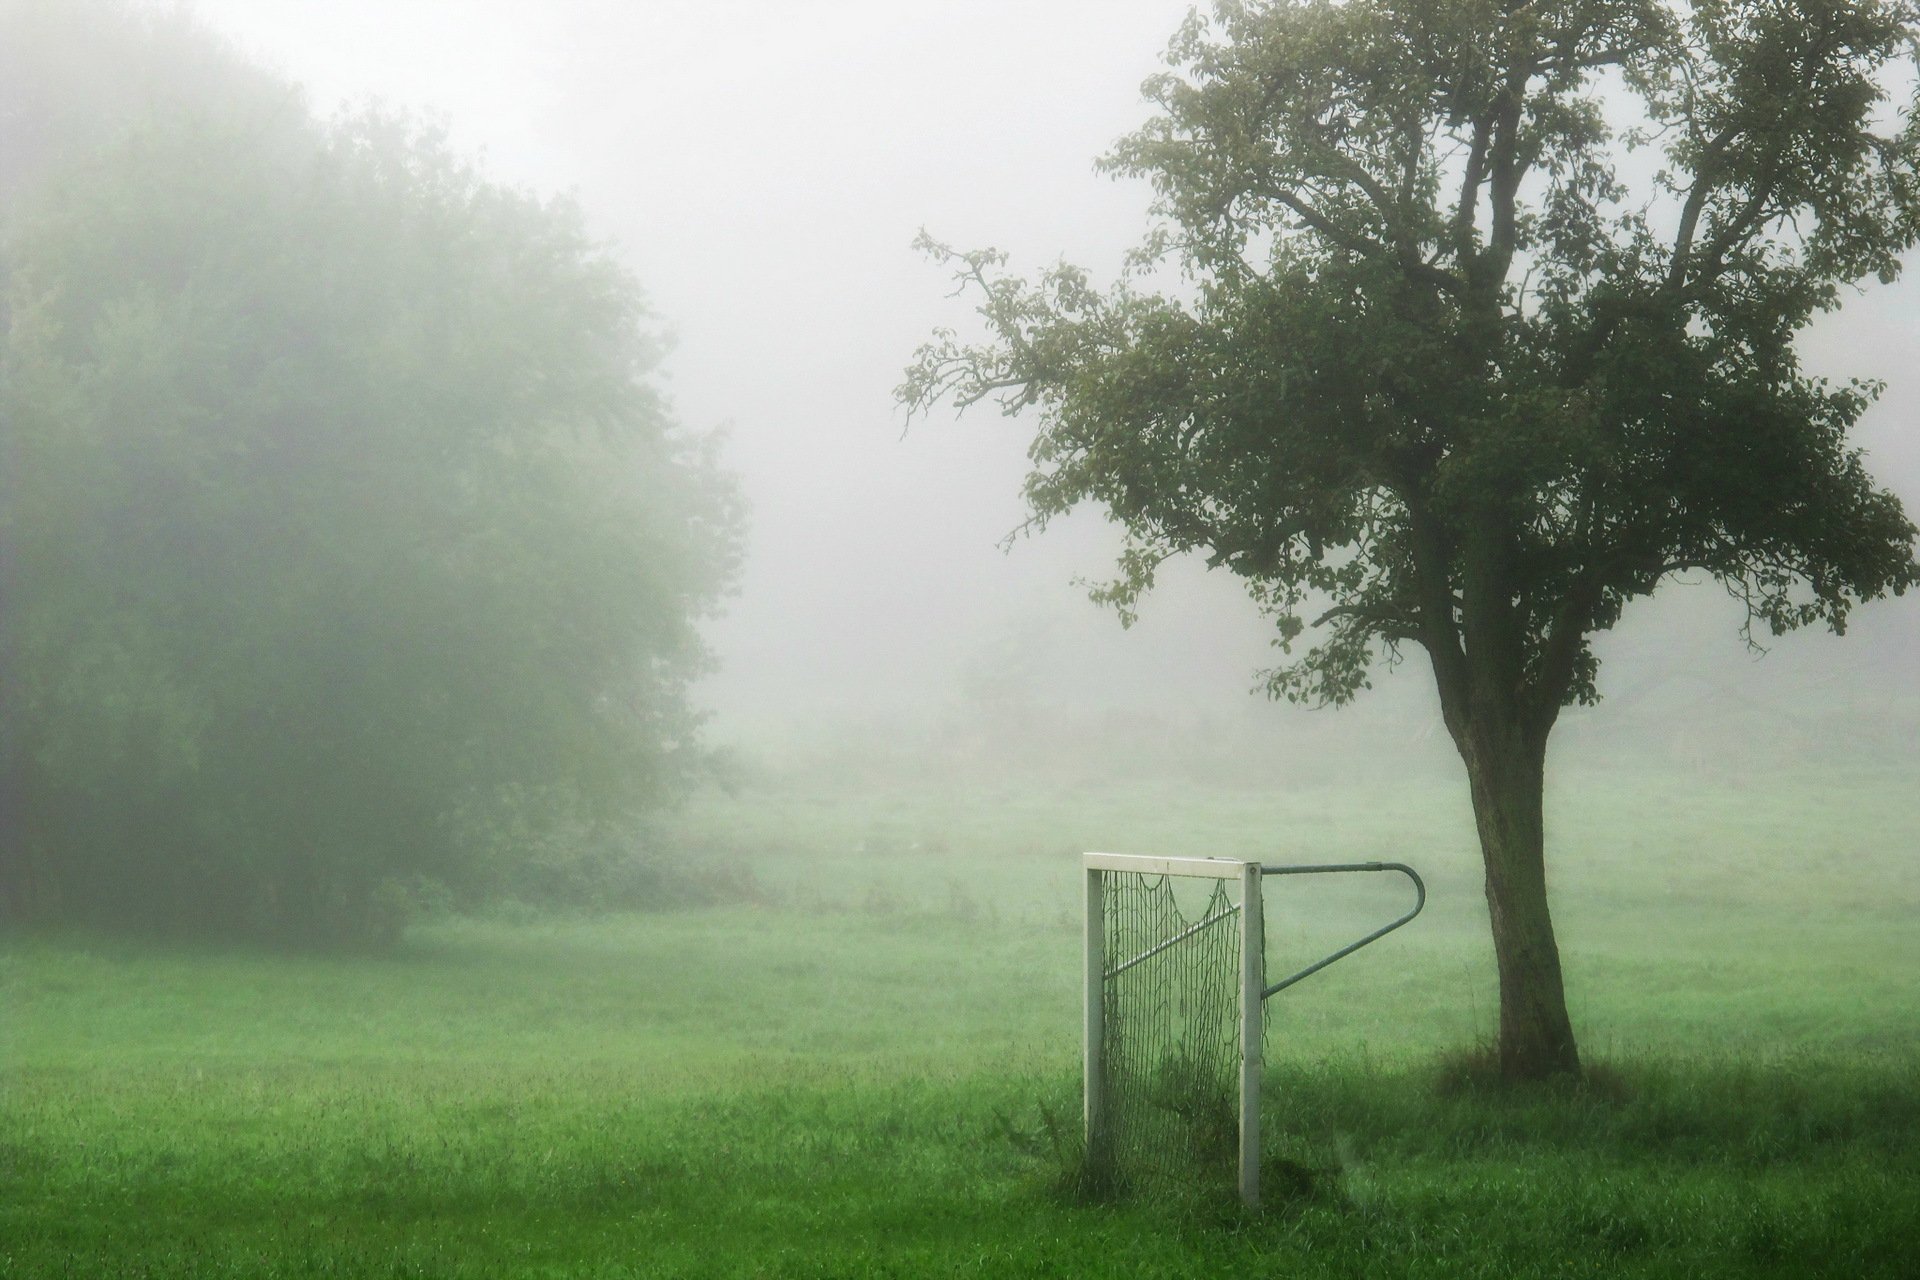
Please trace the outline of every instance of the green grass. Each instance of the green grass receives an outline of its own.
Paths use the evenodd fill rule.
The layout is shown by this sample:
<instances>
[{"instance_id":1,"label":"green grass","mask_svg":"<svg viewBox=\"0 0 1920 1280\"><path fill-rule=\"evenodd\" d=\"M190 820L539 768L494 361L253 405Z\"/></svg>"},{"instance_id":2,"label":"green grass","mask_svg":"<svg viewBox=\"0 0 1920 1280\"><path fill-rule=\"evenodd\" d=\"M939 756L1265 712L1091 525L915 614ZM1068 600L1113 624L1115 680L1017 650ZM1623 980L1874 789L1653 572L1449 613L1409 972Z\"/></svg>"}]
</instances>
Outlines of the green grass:
<instances>
[{"instance_id":1,"label":"green grass","mask_svg":"<svg viewBox=\"0 0 1920 1280\"><path fill-rule=\"evenodd\" d=\"M695 911L577 920L447 920L416 928L398 954L318 957L69 940L11 940L0 953L0 1275L19 1276L1675 1275L1911 1275L1920 1241L1920 901L1911 835L1920 816L1910 777L1764 779L1746 790L1602 773L1556 782L1553 885L1577 1022L1597 1071L1589 1088L1508 1093L1484 1087L1470 1053L1493 1027L1491 967L1465 809L1451 784L1250 791L1172 786L831 791L774 788L694 805L665 836L693 856L752 868L742 902ZM1269 1045L1271 1155L1319 1172L1257 1219L1205 1194L1172 1204L1080 1204L1060 1194L1077 1112L1077 851L1083 847L1317 859L1405 856L1429 875L1432 905L1418 923L1277 999ZM1274 968L1306 960L1401 909L1402 884L1290 884L1269 906Z\"/></svg>"}]
</instances>

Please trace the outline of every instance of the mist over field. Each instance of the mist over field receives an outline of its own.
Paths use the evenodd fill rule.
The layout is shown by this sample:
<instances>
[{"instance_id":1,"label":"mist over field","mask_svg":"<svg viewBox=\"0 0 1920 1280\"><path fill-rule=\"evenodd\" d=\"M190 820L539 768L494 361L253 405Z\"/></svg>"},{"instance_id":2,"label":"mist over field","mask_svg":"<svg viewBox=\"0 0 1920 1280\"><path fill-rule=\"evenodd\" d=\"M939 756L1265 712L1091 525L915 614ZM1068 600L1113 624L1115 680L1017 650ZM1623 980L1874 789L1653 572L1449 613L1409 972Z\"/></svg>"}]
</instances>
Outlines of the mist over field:
<instances>
[{"instance_id":1,"label":"mist over field","mask_svg":"<svg viewBox=\"0 0 1920 1280\"><path fill-rule=\"evenodd\" d=\"M1111 744L1116 726L1144 748L1162 733L1224 740L1233 756L1323 757L1329 745L1372 761L1415 740L1405 759L1454 768L1419 655L1353 709L1335 714L1272 706L1251 692L1256 672L1275 664L1271 628L1227 574L1176 564L1129 633L1074 584L1108 577L1119 539L1093 510L1001 554L999 542L1020 525L1026 437L984 407L962 421L940 412L909 426L890 396L910 351L933 327L965 322L942 271L909 248L919 227L958 245L996 245L1032 269L1064 257L1109 275L1145 225L1146 184L1096 176L1091 163L1144 116L1139 90L1188 6L1155 2L1090 5L699 4L372 5L200 0L194 11L249 52L307 86L318 109L369 98L444 114L457 142L482 151L496 177L578 194L594 231L614 243L676 335L666 382L679 416L693 428L722 427L752 513L744 576L711 634L720 663L702 687L714 741L783 759L879 734L890 756L900 740L985 735L995 751L1018 752L1024 726L1049 756ZM1920 711L1913 685L1920 599L1863 608L1845 642L1790 635L1760 661L1739 642L1740 610L1706 581L1637 606L1604 642L1603 706L1562 730L1561 752L1695 765L1708 737L1738 768L1833 752L1920 763ZM1806 348L1816 371L1889 384L1857 433L1876 478L1911 504L1920 500L1920 386L1903 376L1920 333L1920 308L1899 285L1872 288L1817 325Z\"/></svg>"},{"instance_id":2,"label":"mist over field","mask_svg":"<svg viewBox=\"0 0 1920 1280\"><path fill-rule=\"evenodd\" d=\"M1172 1L0 0L0 1275L41 1276L1906 1275L1920 1211L1920 591L1858 602L1837 638L1816 609L1778 637L1758 620L1777 560L1748 573L1746 600L1694 567L1592 631L1596 701L1571 656L1531 793L1552 907L1545 959L1496 888L1510 811L1422 642L1404 637L1349 706L1299 706L1267 694L1285 654L1232 549L1169 559L1129 625L1093 598L1125 569L1126 531L1095 501L1029 529L1054 398L1012 417L914 384L929 339L1005 340L917 240L1006 250L1011 282L1072 262L1112 282L1148 227L1153 185L1094 165L1167 103L1144 96L1190 6ZM1134 915L1087 918L1089 850L1254 863L1409 863L1424 877L1419 918L1301 985L1252 1002L1237 950L1135 971L1161 1024L1115 1034L1174 1045L1138 1091L1187 1125L1156 1172L1113 1174L1085 1107L1089 937L1144 960L1248 906L1208 880L1140 875ZM1808 374L1886 385L1844 438L1908 515L1867 524L1874 554L1810 562L1885 592L1920 493L1920 292L1911 278L1850 286L1796 338ZM1290 974L1408 909L1407 882L1371 874L1267 879L1261 974ZM1608 0L1532 6L1356 1L1251 6L1327 24L1378 9L1393 26L1683 10ZM1516 954L1551 977L1580 1041L1577 1069L1516 1069ZM1250 1148L1203 1021L1264 1008L1249 1069L1266 1108ZM1051 390L1098 400L1111 370L1090 359ZM1102 1016L1122 1017L1111 955L1092 971ZM1032 303L1031 332L1069 333L1075 312ZM1800 5L1735 9L1797 32ZM1247 6L1201 6L1228 30ZM1297 612L1335 617L1317 586Z\"/></svg>"}]
</instances>

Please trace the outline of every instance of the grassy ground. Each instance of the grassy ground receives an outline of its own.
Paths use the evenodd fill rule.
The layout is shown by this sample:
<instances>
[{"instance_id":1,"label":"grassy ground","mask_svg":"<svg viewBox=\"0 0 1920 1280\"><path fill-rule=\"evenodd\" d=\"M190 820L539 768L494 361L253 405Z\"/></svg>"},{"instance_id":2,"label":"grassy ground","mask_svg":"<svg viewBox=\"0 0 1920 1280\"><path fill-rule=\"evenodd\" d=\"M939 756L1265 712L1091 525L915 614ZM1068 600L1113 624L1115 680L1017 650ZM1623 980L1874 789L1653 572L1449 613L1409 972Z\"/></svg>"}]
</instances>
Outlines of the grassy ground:
<instances>
[{"instance_id":1,"label":"grassy ground","mask_svg":"<svg viewBox=\"0 0 1920 1280\"><path fill-rule=\"evenodd\" d=\"M1920 805L1908 776L1801 778L1735 786L1597 774L1555 786L1554 887L1577 1022L1601 1071L1585 1091L1502 1094L1481 1088L1467 1051L1492 1028L1491 970L1465 812L1451 783L1263 792L1185 787L769 789L701 802L672 834L699 858L740 865L736 902L696 911L590 920L445 921L417 928L398 955L318 958L16 938L0 950L0 1276L1671 1275L1912 1275L1920 1235L1920 890L1912 840ZM1269 1047L1273 1155L1319 1171L1258 1219L1204 1196L1178 1205L1080 1205L1056 1194L1077 1104L1076 852L1084 847L1314 859L1404 857L1428 873L1432 906L1417 924L1277 999ZM1275 971L1400 910L1402 885L1292 885L1269 905Z\"/></svg>"}]
</instances>

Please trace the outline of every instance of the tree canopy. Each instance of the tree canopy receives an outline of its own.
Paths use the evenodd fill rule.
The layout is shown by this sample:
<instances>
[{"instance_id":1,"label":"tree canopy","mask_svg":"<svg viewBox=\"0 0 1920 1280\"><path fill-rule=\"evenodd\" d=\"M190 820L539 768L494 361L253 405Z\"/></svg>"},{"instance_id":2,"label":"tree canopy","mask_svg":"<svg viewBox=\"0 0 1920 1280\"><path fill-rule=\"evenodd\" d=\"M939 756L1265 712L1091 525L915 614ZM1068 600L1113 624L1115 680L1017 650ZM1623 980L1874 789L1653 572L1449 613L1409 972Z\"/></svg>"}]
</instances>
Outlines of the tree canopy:
<instances>
[{"instance_id":1,"label":"tree canopy","mask_svg":"<svg viewBox=\"0 0 1920 1280\"><path fill-rule=\"evenodd\" d=\"M1315 642L1270 675L1275 695L1338 705L1356 696L1379 659L1422 648L1475 792L1502 983L1502 1062L1516 1075L1577 1069L1545 896L1540 795L1546 738L1563 707L1599 697L1592 637L1676 573L1712 574L1773 632L1820 622L1843 631L1852 606L1920 583L1912 525L1895 496L1877 487L1847 436L1879 389L1809 376L1794 337L1860 280L1892 281L1920 229L1920 124L1888 87L1911 83L1916 11L1902 0L1701 0L1374 0L1225 3L1189 20L1147 91L1159 114L1102 162L1108 171L1151 181L1157 217L1126 278L1106 289L1065 263L1029 282L1005 274L1003 255L927 243L977 299L985 340L941 332L919 352L900 394L914 408L995 398L1008 413L1037 409L1027 496L1037 524L1090 502L1124 525L1130 544L1101 598L1129 612L1167 558L1193 553L1244 578L1288 649L1313 625Z\"/></svg>"},{"instance_id":2,"label":"tree canopy","mask_svg":"<svg viewBox=\"0 0 1920 1280\"><path fill-rule=\"evenodd\" d=\"M4 538L4 771L12 814L0 892L17 914L336 937L390 924L393 895L423 881L480 892L541 832L619 822L672 794L700 761L687 685L708 661L696 625L729 583L737 552L738 502L705 441L676 429L652 381L662 344L634 281L585 231L577 209L491 183L427 128L375 113L319 125L278 86L139 114L55 163L14 202L6 229L7 316L0 356L0 538Z\"/></svg>"}]
</instances>

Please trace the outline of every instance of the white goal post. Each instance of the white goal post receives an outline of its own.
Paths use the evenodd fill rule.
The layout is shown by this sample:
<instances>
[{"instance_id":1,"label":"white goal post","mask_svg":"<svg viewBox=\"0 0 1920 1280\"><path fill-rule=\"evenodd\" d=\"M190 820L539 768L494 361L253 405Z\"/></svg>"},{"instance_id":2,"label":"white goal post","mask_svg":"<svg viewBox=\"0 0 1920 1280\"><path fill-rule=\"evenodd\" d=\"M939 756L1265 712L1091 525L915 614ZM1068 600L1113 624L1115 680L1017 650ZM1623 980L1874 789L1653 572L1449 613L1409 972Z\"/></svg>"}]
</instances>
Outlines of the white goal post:
<instances>
[{"instance_id":1,"label":"white goal post","mask_svg":"<svg viewBox=\"0 0 1920 1280\"><path fill-rule=\"evenodd\" d=\"M1252 1209L1260 1200L1261 1092L1265 999L1405 924L1423 908L1426 888L1416 872L1400 862L1287 865L1237 859L1150 856L1092 852L1081 855L1085 882L1084 1118L1088 1160L1104 1173L1113 1171L1122 1135L1143 1104L1133 1093L1177 1091L1182 1085L1227 1086L1227 1050L1234 1060L1237 1181L1241 1201ZM1413 909L1381 928L1275 983L1266 983L1263 884L1265 876L1390 870L1410 877L1417 892ZM1181 879L1212 881L1210 901L1191 919L1177 906L1170 885ZM1158 1018L1181 1025L1159 1030L1118 1025L1122 1018ZM1157 1106L1178 1111L1183 1104L1161 1098ZM1186 1109L1198 1113L1206 1099L1197 1097ZM1230 1006L1221 985L1234 985Z\"/></svg>"}]
</instances>

